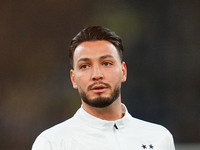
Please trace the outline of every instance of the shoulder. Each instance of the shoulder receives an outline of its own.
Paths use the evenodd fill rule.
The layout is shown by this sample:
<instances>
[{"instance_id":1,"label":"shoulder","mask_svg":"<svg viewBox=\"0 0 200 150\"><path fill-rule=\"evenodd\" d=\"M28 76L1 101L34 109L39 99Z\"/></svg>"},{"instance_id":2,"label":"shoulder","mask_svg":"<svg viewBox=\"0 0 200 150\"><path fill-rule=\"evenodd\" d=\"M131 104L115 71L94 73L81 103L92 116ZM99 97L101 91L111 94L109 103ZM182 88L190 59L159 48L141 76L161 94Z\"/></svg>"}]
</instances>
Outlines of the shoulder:
<instances>
[{"instance_id":1,"label":"shoulder","mask_svg":"<svg viewBox=\"0 0 200 150\"><path fill-rule=\"evenodd\" d=\"M139 119L135 118L130 116L129 118L129 122L127 128L128 133L130 133L130 136L133 137L138 138L142 145L144 143L151 145L149 144L153 144L156 147L164 146L167 149L174 150L174 143L172 134L171 134L167 128L161 125L149 122Z\"/></svg>"},{"instance_id":2,"label":"shoulder","mask_svg":"<svg viewBox=\"0 0 200 150\"><path fill-rule=\"evenodd\" d=\"M58 148L64 139L66 141L70 140L70 139L73 134L73 133L79 131L77 130L78 126L77 123L77 119L73 117L69 119L54 126L50 128L45 130L41 133L37 137L33 144L32 149L32 150L36 150L45 149L45 150L58 149Z\"/></svg>"},{"instance_id":3,"label":"shoulder","mask_svg":"<svg viewBox=\"0 0 200 150\"><path fill-rule=\"evenodd\" d=\"M75 133L73 132L77 132L80 124L80 122L74 115L73 117L66 120L51 127L47 129L42 132L37 136L36 141L40 140L45 141L58 141L62 139L67 139Z\"/></svg>"},{"instance_id":4,"label":"shoulder","mask_svg":"<svg viewBox=\"0 0 200 150\"><path fill-rule=\"evenodd\" d=\"M53 126L50 128L43 131L39 136L40 137L56 138L58 138L69 135L74 131L73 129L77 127L77 120L73 117L65 121Z\"/></svg>"},{"instance_id":5,"label":"shoulder","mask_svg":"<svg viewBox=\"0 0 200 150\"><path fill-rule=\"evenodd\" d=\"M130 126L139 132L144 134L157 135L168 136L166 137L172 138L172 136L168 129L165 127L159 124L149 122L139 119L132 117L130 122Z\"/></svg>"}]
</instances>

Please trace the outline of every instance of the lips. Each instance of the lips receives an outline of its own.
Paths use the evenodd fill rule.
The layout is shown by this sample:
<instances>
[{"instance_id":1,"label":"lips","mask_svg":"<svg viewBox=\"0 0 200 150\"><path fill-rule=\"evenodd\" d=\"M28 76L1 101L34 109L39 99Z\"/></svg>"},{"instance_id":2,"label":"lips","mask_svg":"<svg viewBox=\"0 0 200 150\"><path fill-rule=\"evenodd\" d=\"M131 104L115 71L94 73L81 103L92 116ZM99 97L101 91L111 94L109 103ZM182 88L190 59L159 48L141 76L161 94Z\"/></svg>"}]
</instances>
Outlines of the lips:
<instances>
[{"instance_id":1,"label":"lips","mask_svg":"<svg viewBox=\"0 0 200 150\"><path fill-rule=\"evenodd\" d=\"M96 85L92 87L91 90L95 90L102 89L106 88L106 86L102 85Z\"/></svg>"},{"instance_id":2,"label":"lips","mask_svg":"<svg viewBox=\"0 0 200 150\"><path fill-rule=\"evenodd\" d=\"M108 84L106 83L99 81L101 82L96 82L88 86L88 90L93 91L95 93L100 93L105 92L108 88L112 87Z\"/></svg>"},{"instance_id":3,"label":"lips","mask_svg":"<svg viewBox=\"0 0 200 150\"><path fill-rule=\"evenodd\" d=\"M96 93L100 93L104 92L107 88L106 86L102 85L96 85L92 87L91 90Z\"/></svg>"},{"instance_id":4,"label":"lips","mask_svg":"<svg viewBox=\"0 0 200 150\"><path fill-rule=\"evenodd\" d=\"M95 82L88 86L88 91L93 91L95 93L100 93L105 92L108 88L112 88L111 87L108 83L105 83L101 81L97 82Z\"/></svg>"}]
</instances>

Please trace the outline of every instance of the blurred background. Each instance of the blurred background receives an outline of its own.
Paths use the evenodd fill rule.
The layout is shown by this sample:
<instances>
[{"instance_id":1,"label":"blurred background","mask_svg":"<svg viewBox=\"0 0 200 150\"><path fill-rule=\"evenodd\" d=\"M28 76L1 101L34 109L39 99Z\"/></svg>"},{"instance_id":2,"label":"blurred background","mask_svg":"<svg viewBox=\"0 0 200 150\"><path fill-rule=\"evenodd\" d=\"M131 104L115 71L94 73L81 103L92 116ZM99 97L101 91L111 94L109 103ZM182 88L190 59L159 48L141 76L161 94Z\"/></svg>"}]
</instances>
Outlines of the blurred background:
<instances>
[{"instance_id":1,"label":"blurred background","mask_svg":"<svg viewBox=\"0 0 200 150\"><path fill-rule=\"evenodd\" d=\"M200 141L200 1L196 0L184 0L180 1L166 0L83 0L43 0L45 1L37 0L32 1L26 0L0 0L0 134L0 149L5 150L26 150L30 149L36 137L44 130L73 116L73 115L80 106L80 99L77 91L73 89L70 81L69 72L68 48L70 41L82 28L92 25L100 25L108 27L122 37L125 49L124 58L127 64L128 70L128 81L122 85L122 98L129 111L134 117L160 124L168 128L173 135L177 148L186 149L191 149L199 145Z\"/></svg>"}]
</instances>

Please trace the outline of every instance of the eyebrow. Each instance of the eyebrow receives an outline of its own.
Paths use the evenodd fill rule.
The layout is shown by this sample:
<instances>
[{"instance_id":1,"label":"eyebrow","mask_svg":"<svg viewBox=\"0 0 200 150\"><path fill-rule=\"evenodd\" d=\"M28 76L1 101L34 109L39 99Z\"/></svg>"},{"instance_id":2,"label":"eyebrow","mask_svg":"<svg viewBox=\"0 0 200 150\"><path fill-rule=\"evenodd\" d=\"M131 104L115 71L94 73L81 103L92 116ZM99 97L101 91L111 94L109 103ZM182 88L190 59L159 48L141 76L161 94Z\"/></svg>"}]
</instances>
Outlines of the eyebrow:
<instances>
[{"instance_id":1,"label":"eyebrow","mask_svg":"<svg viewBox=\"0 0 200 150\"><path fill-rule=\"evenodd\" d=\"M105 55L103 56L102 56L98 59L102 60L108 58L113 58L111 59L115 58L111 55ZM82 61L86 61L85 62L92 60L89 58L80 58L78 61L78 63Z\"/></svg>"},{"instance_id":2,"label":"eyebrow","mask_svg":"<svg viewBox=\"0 0 200 150\"><path fill-rule=\"evenodd\" d=\"M90 61L90 59L88 58L80 58L78 61L78 63L82 61Z\"/></svg>"},{"instance_id":3,"label":"eyebrow","mask_svg":"<svg viewBox=\"0 0 200 150\"><path fill-rule=\"evenodd\" d=\"M111 55L103 55L105 56L101 56L100 59L100 60L108 58L113 58L111 59L115 58Z\"/></svg>"}]
</instances>

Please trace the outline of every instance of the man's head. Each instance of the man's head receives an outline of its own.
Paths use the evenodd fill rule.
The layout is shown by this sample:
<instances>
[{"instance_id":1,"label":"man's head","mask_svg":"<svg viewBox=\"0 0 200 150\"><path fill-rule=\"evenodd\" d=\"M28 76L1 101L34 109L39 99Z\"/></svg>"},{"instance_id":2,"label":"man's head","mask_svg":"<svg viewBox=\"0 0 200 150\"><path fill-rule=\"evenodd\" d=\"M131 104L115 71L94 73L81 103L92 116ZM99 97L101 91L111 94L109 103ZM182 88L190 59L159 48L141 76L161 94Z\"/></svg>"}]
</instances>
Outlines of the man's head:
<instances>
[{"instance_id":1,"label":"man's head","mask_svg":"<svg viewBox=\"0 0 200 150\"><path fill-rule=\"evenodd\" d=\"M122 61L122 53L123 47L121 43L121 39L113 32L108 29L97 26L91 27L84 29L72 40L72 45L70 51L70 56L72 60L73 64L73 68L70 72L71 80L74 88L78 90L82 100L83 104L86 104L90 106L100 108L108 106L118 99L121 100L120 94L121 92L121 83L126 81L126 76L127 72L125 62Z\"/></svg>"},{"instance_id":2,"label":"man's head","mask_svg":"<svg viewBox=\"0 0 200 150\"><path fill-rule=\"evenodd\" d=\"M116 48L119 54L121 60L122 62L123 56L123 47L121 38L114 32L107 28L100 26L91 26L86 28L85 28L76 35L72 40L70 44L69 53L70 65L71 63L72 69L74 64L73 59L74 52L77 46L83 42L88 41L93 41L104 40L108 41L113 44Z\"/></svg>"}]
</instances>

